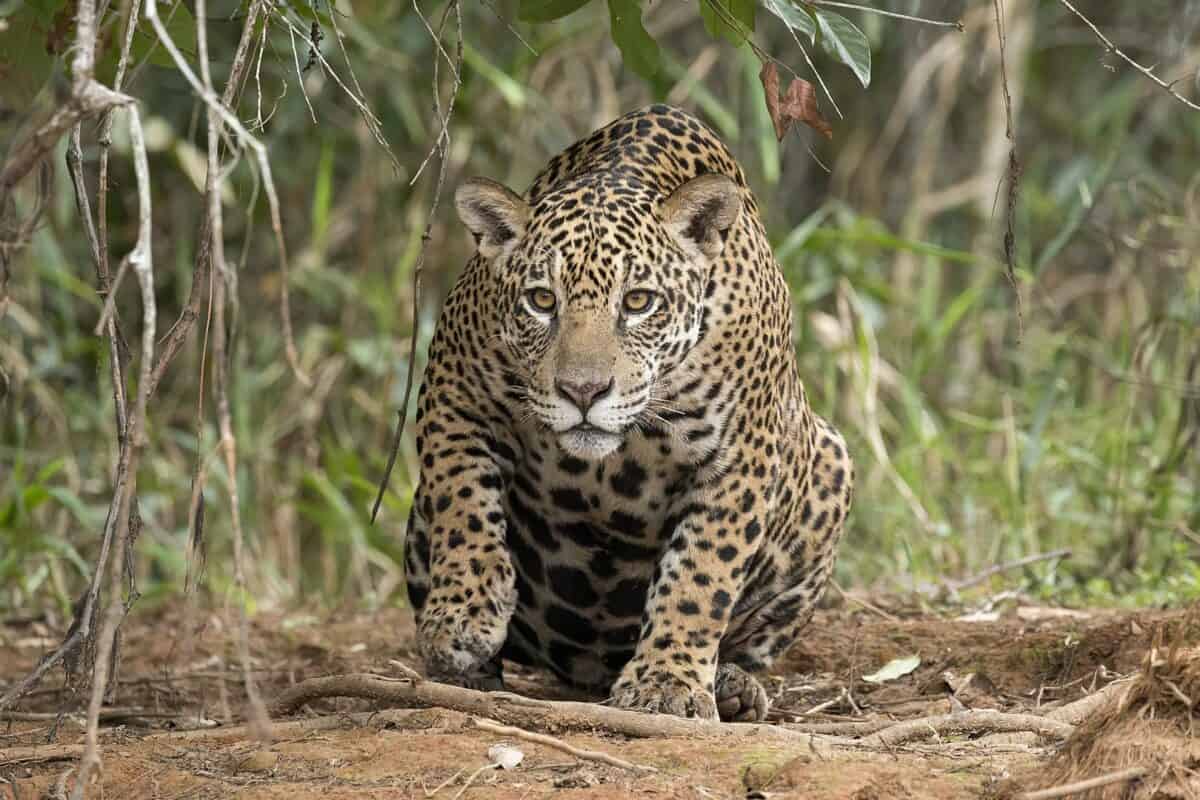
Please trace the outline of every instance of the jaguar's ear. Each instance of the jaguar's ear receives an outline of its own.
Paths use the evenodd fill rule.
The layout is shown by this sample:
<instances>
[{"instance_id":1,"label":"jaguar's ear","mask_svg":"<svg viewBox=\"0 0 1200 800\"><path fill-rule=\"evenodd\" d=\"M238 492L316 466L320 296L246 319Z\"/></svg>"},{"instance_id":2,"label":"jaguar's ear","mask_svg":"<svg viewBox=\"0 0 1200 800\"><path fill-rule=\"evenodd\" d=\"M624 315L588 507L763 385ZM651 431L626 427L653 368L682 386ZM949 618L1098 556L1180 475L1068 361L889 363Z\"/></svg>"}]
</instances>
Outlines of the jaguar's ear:
<instances>
[{"instance_id":1,"label":"jaguar's ear","mask_svg":"<svg viewBox=\"0 0 1200 800\"><path fill-rule=\"evenodd\" d=\"M523 199L501 184L484 178L473 178L462 184L456 191L455 203L460 218L473 234L479 251L484 259L491 260L511 249L523 233L530 213L529 207Z\"/></svg>"},{"instance_id":2,"label":"jaguar's ear","mask_svg":"<svg viewBox=\"0 0 1200 800\"><path fill-rule=\"evenodd\" d=\"M678 188L662 204L662 217L667 228L678 244L688 253L714 259L722 252L724 245L723 235L736 221L742 206L741 193L736 183L725 175L705 174L689 181Z\"/></svg>"}]
</instances>

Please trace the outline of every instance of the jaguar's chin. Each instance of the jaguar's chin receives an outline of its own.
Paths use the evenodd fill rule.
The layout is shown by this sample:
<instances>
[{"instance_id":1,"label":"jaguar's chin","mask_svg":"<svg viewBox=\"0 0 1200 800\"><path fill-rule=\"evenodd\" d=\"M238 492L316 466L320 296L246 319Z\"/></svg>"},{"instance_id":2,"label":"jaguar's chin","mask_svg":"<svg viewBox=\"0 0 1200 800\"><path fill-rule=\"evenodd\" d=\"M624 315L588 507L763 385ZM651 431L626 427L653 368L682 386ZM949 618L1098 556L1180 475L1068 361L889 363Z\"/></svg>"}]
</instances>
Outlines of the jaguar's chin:
<instances>
[{"instance_id":1,"label":"jaguar's chin","mask_svg":"<svg viewBox=\"0 0 1200 800\"><path fill-rule=\"evenodd\" d=\"M601 460L616 450L624 440L624 434L611 432L588 424L581 424L558 434L558 441L561 448L574 457L589 460Z\"/></svg>"}]
</instances>

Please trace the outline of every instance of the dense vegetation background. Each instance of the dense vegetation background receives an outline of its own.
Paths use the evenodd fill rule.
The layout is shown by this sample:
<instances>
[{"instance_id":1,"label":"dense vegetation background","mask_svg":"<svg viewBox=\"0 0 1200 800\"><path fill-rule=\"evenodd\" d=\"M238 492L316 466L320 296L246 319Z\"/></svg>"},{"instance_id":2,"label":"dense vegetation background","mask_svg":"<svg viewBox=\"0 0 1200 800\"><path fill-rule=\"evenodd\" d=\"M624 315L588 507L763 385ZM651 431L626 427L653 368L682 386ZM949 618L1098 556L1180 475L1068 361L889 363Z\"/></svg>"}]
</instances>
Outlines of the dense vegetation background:
<instances>
[{"instance_id":1,"label":"dense vegetation background","mask_svg":"<svg viewBox=\"0 0 1200 800\"><path fill-rule=\"evenodd\" d=\"M143 601L183 590L190 532L201 519L207 567L191 564L204 589L222 597L232 581L230 493L234 480L250 558L247 579L255 603L403 603L402 534L416 466L406 438L378 524L368 517L402 391L412 336L423 353L442 299L470 251L447 197L462 177L485 174L521 191L548 156L616 116L656 99L696 111L727 139L747 171L796 301L796 346L812 403L847 433L861 483L836 576L842 586L908 590L1024 556L1070 547L1070 559L1041 562L1023 571L1025 589L1073 603L1159 604L1200 597L1200 370L1200 116L1100 46L1094 34L1059 0L1005 0L1006 62L1021 175L1014 215L1017 298L1002 263L1009 147L994 4L988 0L887 0L876 7L962 23L961 31L838 8L870 38L873 69L869 87L820 47L808 50L841 111L819 96L833 139L802 127L777 144L759 83L760 57L708 32L695 3L657 1L645 6L645 25L660 48L658 69L647 81L628 68L610 33L610 11L598 1L551 23L524 23L513 0L462 4L463 76L450 126L444 191L430 228L419 328L412 318L412 280L437 181L437 159L416 176L437 136L431 32L409 1L283 2L274 3L236 113L269 148L291 260L290 303L299 363L313 383L302 387L285 359L275 244L252 158L239 158L223 190L226 250L236 272L229 393L238 458L234 477L218 453L207 286L199 321L151 401L136 494L143 523L133 563ZM53 151L47 209L13 259L0 326L0 611L69 606L89 577L112 491L117 442L106 340L93 334L102 308L65 161L66 140ZM155 283L161 334L188 302L204 201L205 108L142 23L125 89L141 103L153 183ZM0 0L0 152L5 152L65 97L75 2ZM1200 97L1200 3L1187 0L1074 3L1122 49L1189 97ZM107 221L114 266L137 238L137 197L126 127L115 125ZM242 27L244 3L224 1L207 8L214 85L223 86ZM753 41L813 81L791 31L760 7ZM97 78L112 78L127 3L116 3L102 16ZM194 4L185 1L158 8L186 53L195 59ZM115 302L135 352L141 309L132 275ZM9 221L29 215L37 199L32 176L14 196ZM97 128L83 125L84 170L94 188ZM201 514L189 512L197 464L206 476ZM309 60L314 23L331 73ZM452 16L441 41L452 59L459 42ZM444 60L438 74L443 105L454 83ZM443 5L420 3L436 29ZM352 94L379 118L375 131Z\"/></svg>"}]
</instances>

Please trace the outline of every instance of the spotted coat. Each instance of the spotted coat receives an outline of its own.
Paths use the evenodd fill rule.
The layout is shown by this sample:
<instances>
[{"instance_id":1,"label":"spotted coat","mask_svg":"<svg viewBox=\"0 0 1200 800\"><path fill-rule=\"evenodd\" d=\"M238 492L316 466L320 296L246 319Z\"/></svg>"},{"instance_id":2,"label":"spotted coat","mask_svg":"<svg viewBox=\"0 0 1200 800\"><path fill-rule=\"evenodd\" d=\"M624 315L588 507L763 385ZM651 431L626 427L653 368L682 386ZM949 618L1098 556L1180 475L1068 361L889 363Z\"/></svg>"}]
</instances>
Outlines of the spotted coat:
<instances>
[{"instance_id":1,"label":"spotted coat","mask_svg":"<svg viewBox=\"0 0 1200 800\"><path fill-rule=\"evenodd\" d=\"M419 647L430 675L464 685L499 687L502 658L544 666L572 685L609 693L617 705L689 716L758 719L766 713L766 695L749 673L764 669L796 640L826 584L851 500L853 468L840 434L809 409L793 350L792 304L741 169L714 133L686 112L654 105L620 118L553 158L522 197L484 179L465 183L455 199L478 248L447 300L438 323L419 400L416 441L421 470L406 541L408 592L417 615Z\"/></svg>"}]
</instances>

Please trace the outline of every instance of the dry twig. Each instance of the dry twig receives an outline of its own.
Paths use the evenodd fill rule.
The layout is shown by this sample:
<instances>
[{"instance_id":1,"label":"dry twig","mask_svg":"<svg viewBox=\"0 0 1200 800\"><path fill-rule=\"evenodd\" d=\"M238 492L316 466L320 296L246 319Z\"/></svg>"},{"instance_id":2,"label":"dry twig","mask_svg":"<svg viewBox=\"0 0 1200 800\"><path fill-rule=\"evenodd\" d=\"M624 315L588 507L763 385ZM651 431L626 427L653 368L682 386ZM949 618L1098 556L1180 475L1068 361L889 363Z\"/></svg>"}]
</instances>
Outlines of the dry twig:
<instances>
[{"instance_id":1,"label":"dry twig","mask_svg":"<svg viewBox=\"0 0 1200 800\"><path fill-rule=\"evenodd\" d=\"M165 375L166 371L186 340L199 315L200 306L210 284L211 250L212 234L210 228L211 220L209 214L204 214L201 218L191 284L187 303L163 338L161 349L152 377L151 395ZM251 60L251 47L259 15L262 11L263 0L256 0L248 5L241 37L235 52L229 75L221 97L221 104L227 108L235 107L245 81Z\"/></svg>"},{"instance_id":2,"label":"dry twig","mask_svg":"<svg viewBox=\"0 0 1200 800\"><path fill-rule=\"evenodd\" d=\"M1176 92L1171 85L1154 74L1152 68L1144 66L1125 53L1103 34L1095 24L1083 14L1068 0L1060 0L1058 1L1088 26L1109 52L1115 54L1156 84L1177 100L1193 110L1200 111L1200 105L1184 97Z\"/></svg>"},{"instance_id":3,"label":"dry twig","mask_svg":"<svg viewBox=\"0 0 1200 800\"><path fill-rule=\"evenodd\" d=\"M994 576L1014 569L1018 569L1042 561L1067 559L1071 557L1072 551L1066 547L1044 553L1036 553L1012 561L994 565L976 574L960 580L949 580L942 583L951 595L980 584Z\"/></svg>"},{"instance_id":4,"label":"dry twig","mask_svg":"<svg viewBox=\"0 0 1200 800\"><path fill-rule=\"evenodd\" d=\"M426 680L417 682L368 674L347 674L305 680L279 694L268 708L273 717L283 716L316 699L339 696L364 698L382 704L406 707L441 707L530 729L561 731L602 729L634 738L651 738L667 736L750 737L820 746L838 741L847 745L853 742L799 733L770 724L727 723L642 713L591 703L571 701L544 701L504 692L487 693Z\"/></svg>"},{"instance_id":5,"label":"dry twig","mask_svg":"<svg viewBox=\"0 0 1200 800\"><path fill-rule=\"evenodd\" d=\"M1017 319L1017 341L1020 342L1023 336L1023 314L1020 290L1015 273L1015 221L1021 171L1021 165L1017 155L1011 95L1007 78L1006 55L1007 35L1005 30L1001 8L1002 0L993 0L995 14L1000 60L1000 75L1005 105L1006 119L1006 137L1010 143L1007 177L1006 212L1006 228L1003 243L1007 278L1014 293Z\"/></svg>"},{"instance_id":6,"label":"dry twig","mask_svg":"<svg viewBox=\"0 0 1200 800\"><path fill-rule=\"evenodd\" d=\"M1045 736L1064 738L1075 726L1046 717L981 710L898 722L858 740L807 730L807 726L796 729L769 724L728 723L646 714L587 702L538 700L504 692L486 693L425 680L395 679L366 674L352 674L308 679L279 694L270 707L273 716L285 715L311 701L325 697L345 696L405 707L441 707L518 726L557 732L573 730L592 731L600 729L635 738L677 737L746 737L803 744L818 750L842 747L890 747L931 733L978 734L1008 731L1034 731Z\"/></svg>"},{"instance_id":7,"label":"dry twig","mask_svg":"<svg viewBox=\"0 0 1200 800\"><path fill-rule=\"evenodd\" d=\"M1148 771L1146 767L1136 766L1093 778L1059 786L1026 793L1021 796L1021 800L1052 800L1077 794L1116 783L1131 781L1143 777Z\"/></svg>"},{"instance_id":8,"label":"dry twig","mask_svg":"<svg viewBox=\"0 0 1200 800\"><path fill-rule=\"evenodd\" d=\"M124 106L132 106L132 99L93 80L97 30L95 0L84 0L78 4L76 19L77 38L72 68L74 78L72 96L51 119L27 141L19 145L0 171L0 216L5 208L8 191L49 151L68 128L77 127L82 120ZM92 578L64 641L28 674L0 697L0 709L6 708L38 684L44 675L59 663L73 664L81 649L90 650L93 642L92 629L102 580L130 475L128 459L130 455L124 373L121 364L118 330L114 320L110 320L110 356L120 453L114 489ZM96 265L101 292L107 291L104 225L99 238L95 233L83 178L77 130L68 149L67 160L87 238ZM137 525L136 509L132 517ZM118 77L124 74L118 67Z\"/></svg>"},{"instance_id":9,"label":"dry twig","mask_svg":"<svg viewBox=\"0 0 1200 800\"><path fill-rule=\"evenodd\" d=\"M282 332L287 360L297 380L307 388L312 382L300 365L293 334L290 311L289 264L282 226L282 219L278 195L274 183L266 147L245 128L237 116L224 105L219 97L198 78L172 38L157 12L157 0L148 0L145 13L159 40L170 55L176 67L199 97L236 135L241 144L253 152L261 175L267 198L280 266Z\"/></svg>"},{"instance_id":10,"label":"dry twig","mask_svg":"<svg viewBox=\"0 0 1200 800\"><path fill-rule=\"evenodd\" d=\"M237 475L236 441L233 430L228 392L228 357L224 314L227 298L234 296L234 286L225 257L221 197L222 172L219 161L219 151L223 133L220 101L208 104L207 125L207 142L206 213L209 219L211 262L222 279L214 294L216 328L214 334L215 377L220 443L227 469L233 532L234 577L238 606L237 648L249 704L251 725L258 739L264 741L270 738L269 722L262 699L251 673L249 646L249 626L246 609L246 587L244 561L244 534L242 530ZM208 96L215 97L212 87L206 35L206 0L196 0L197 42L203 89ZM264 180L269 180L269 173L264 173ZM286 282L286 271L281 278Z\"/></svg>"},{"instance_id":11,"label":"dry twig","mask_svg":"<svg viewBox=\"0 0 1200 800\"><path fill-rule=\"evenodd\" d=\"M454 800L459 800L476 780L483 772L498 769L500 765L492 763L488 763L480 767L470 775L459 790L454 796Z\"/></svg>"},{"instance_id":12,"label":"dry twig","mask_svg":"<svg viewBox=\"0 0 1200 800\"><path fill-rule=\"evenodd\" d=\"M130 721L161 720L182 720L193 723L199 719L196 715L174 712L159 712L136 707L103 707L99 715L100 721L106 723ZM64 716L73 716L78 712L26 712L6 711L0 713L0 721L27 722L55 721Z\"/></svg>"},{"instance_id":13,"label":"dry twig","mask_svg":"<svg viewBox=\"0 0 1200 800\"><path fill-rule=\"evenodd\" d=\"M579 758L634 771L657 772L656 768L644 765L635 764L599 751L578 748L552 736L530 732L518 727L499 724L491 720L475 718L473 721L475 726L483 730L505 736L510 736L552 748Z\"/></svg>"},{"instance_id":14,"label":"dry twig","mask_svg":"<svg viewBox=\"0 0 1200 800\"><path fill-rule=\"evenodd\" d=\"M137 465L145 442L145 423L150 374L154 359L156 321L151 240L152 213L149 166L139 112L135 105L127 109L138 196L138 237L133 251L128 257L135 272L141 292L143 309L141 357L137 399L132 413L129 417L125 445L122 450L125 475L115 513L114 559L111 568L109 601L97 646L97 657L94 665L84 754L80 762L78 776L72 796L73 800L82 800L90 771L100 763L98 739L99 715L108 686L110 659L114 649L117 630L126 611L121 595L121 583L124 572L126 549L130 542L129 518L136 484Z\"/></svg>"},{"instance_id":15,"label":"dry twig","mask_svg":"<svg viewBox=\"0 0 1200 800\"><path fill-rule=\"evenodd\" d=\"M435 112L439 118L440 130L433 146L412 179L414 183L428 162L435 154L439 154L439 171L416 263L413 270L412 329L403 397L385 468L371 512L371 522L375 521L386 490L399 450L403 435L416 367L420 312L422 278L426 253L431 239L435 213L440 203L449 156L449 124L461 85L464 50L462 15L459 0L453 0L446 8L439 30L435 32L421 12L417 2L413 0L413 6L433 40L437 51L450 64L453 82L445 113L442 112L439 88L439 70L440 58L435 54L433 77ZM457 23L457 43L455 59L451 59L441 44L441 31L452 9Z\"/></svg>"}]
</instances>

